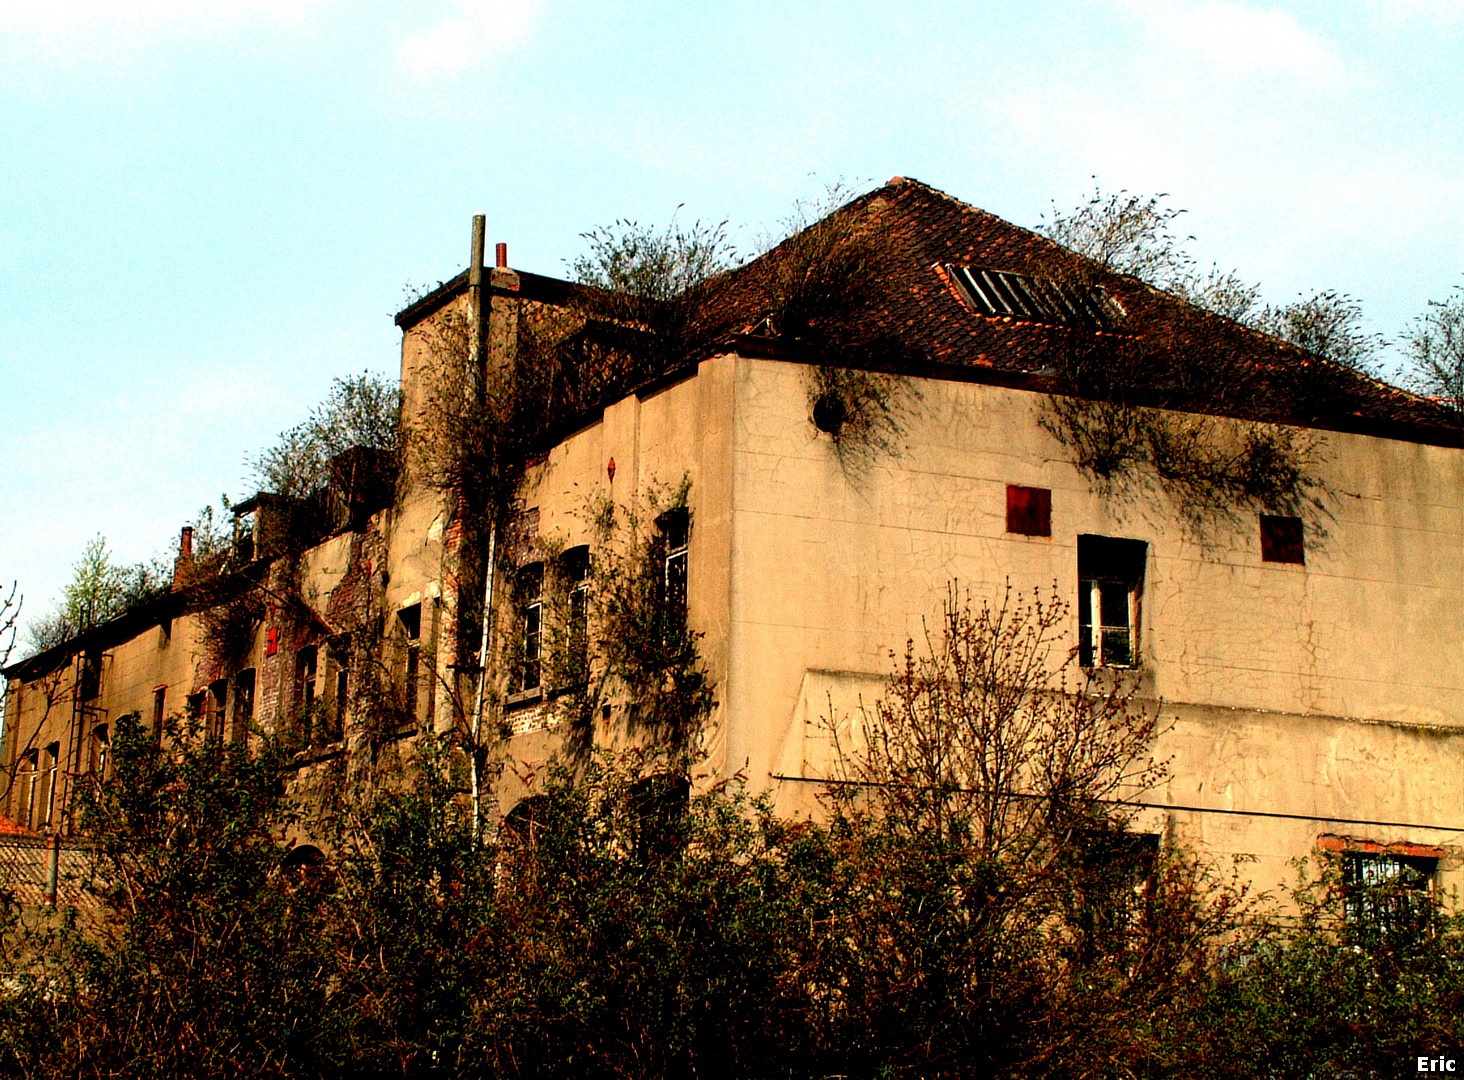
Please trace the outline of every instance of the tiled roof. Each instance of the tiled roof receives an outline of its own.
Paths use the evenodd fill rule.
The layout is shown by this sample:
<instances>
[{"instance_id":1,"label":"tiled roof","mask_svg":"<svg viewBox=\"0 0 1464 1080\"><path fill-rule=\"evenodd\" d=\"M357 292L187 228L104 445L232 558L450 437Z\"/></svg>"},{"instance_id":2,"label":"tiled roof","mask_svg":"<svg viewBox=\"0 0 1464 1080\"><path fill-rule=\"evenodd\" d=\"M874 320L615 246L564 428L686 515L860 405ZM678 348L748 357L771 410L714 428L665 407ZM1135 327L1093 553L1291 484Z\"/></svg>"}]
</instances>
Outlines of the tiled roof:
<instances>
[{"instance_id":1,"label":"tiled roof","mask_svg":"<svg viewBox=\"0 0 1464 1080\"><path fill-rule=\"evenodd\" d=\"M889 262L889 280L901 285L856 317L870 337L899 341L903 361L1038 376L1051 372L1056 354L1077 335L1093 336L1101 331L1014 317L982 314L970 305L946 268L972 266L1038 277L1075 270L1084 277L1082 259L1044 237L962 202L919 181L898 177L835 212L860 217L879 239ZM1246 362L1277 373L1318 362L1295 348L1259 332L1243 328L1130 277L1104 275L1104 288L1128 315L1119 329L1139 338L1151 329L1185 319L1206 321L1244 343ZM1338 367L1331 374L1347 391L1338 415L1324 418L1345 426L1349 418L1447 428L1447 416L1430 401ZM713 304L728 331L757 334L770 307L770 286L783 251L782 246L728 275Z\"/></svg>"}]
</instances>

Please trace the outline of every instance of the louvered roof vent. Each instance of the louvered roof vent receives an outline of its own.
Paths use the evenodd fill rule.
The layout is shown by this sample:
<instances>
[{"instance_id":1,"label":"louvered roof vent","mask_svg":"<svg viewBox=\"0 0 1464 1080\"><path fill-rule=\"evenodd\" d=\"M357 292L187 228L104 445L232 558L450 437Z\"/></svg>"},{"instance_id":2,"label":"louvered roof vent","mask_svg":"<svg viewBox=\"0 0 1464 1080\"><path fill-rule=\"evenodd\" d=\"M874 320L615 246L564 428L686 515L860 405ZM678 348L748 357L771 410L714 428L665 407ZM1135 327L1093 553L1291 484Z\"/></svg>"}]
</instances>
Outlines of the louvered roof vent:
<instances>
[{"instance_id":1,"label":"louvered roof vent","mask_svg":"<svg viewBox=\"0 0 1464 1080\"><path fill-rule=\"evenodd\" d=\"M1111 328L1123 314L1122 308L1100 287L1080 288L1052 279L978 267L947 265L946 270L969 305L979 314L1097 330Z\"/></svg>"}]
</instances>

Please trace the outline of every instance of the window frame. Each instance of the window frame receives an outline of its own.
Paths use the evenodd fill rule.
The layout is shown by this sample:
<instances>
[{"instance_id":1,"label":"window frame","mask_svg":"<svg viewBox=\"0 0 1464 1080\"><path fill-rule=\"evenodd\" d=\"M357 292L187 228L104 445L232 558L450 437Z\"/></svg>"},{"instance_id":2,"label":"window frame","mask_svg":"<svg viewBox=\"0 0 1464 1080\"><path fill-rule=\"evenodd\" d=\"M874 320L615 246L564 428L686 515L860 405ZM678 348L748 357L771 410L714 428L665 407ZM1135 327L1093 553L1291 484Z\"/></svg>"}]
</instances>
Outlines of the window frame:
<instances>
[{"instance_id":1,"label":"window frame","mask_svg":"<svg viewBox=\"0 0 1464 1080\"><path fill-rule=\"evenodd\" d=\"M1079 590L1078 603L1079 663L1084 668L1136 669L1142 666L1142 594L1147 573L1150 545L1145 541L1123 538L1084 534L1078 537ZM1125 652L1116 657L1110 655L1110 640L1119 641L1120 634L1127 643ZM1109 620L1115 600L1123 604L1123 624Z\"/></svg>"},{"instance_id":2,"label":"window frame","mask_svg":"<svg viewBox=\"0 0 1464 1080\"><path fill-rule=\"evenodd\" d=\"M34 831L37 824L37 804L40 788L41 769L40 764L40 748L34 748L24 752L23 759L26 763L26 795L24 821L25 827Z\"/></svg>"},{"instance_id":3,"label":"window frame","mask_svg":"<svg viewBox=\"0 0 1464 1080\"><path fill-rule=\"evenodd\" d=\"M689 603L689 550L691 514L688 508L683 506L667 510L656 518L656 560L659 564L658 602L668 624L678 627L685 625Z\"/></svg>"},{"instance_id":4,"label":"window frame","mask_svg":"<svg viewBox=\"0 0 1464 1080\"><path fill-rule=\"evenodd\" d=\"M558 560L559 577L566 587L565 607L566 669L573 686L584 686L588 680L589 610L591 572L590 552L588 545L579 545L565 551Z\"/></svg>"},{"instance_id":5,"label":"window frame","mask_svg":"<svg viewBox=\"0 0 1464 1080\"><path fill-rule=\"evenodd\" d=\"M46 745L45 751L47 760L46 775L46 791L45 814L42 824L47 829L53 828L56 818L61 749L59 740Z\"/></svg>"},{"instance_id":6,"label":"window frame","mask_svg":"<svg viewBox=\"0 0 1464 1080\"><path fill-rule=\"evenodd\" d=\"M233 678L234 689L232 707L232 738L236 741L247 741L254 714L257 683L257 669L250 667L237 672Z\"/></svg>"},{"instance_id":7,"label":"window frame","mask_svg":"<svg viewBox=\"0 0 1464 1080\"><path fill-rule=\"evenodd\" d=\"M295 654L295 678L294 682L295 704L302 741L307 746L312 745L316 733L314 711L318 693L316 685L319 673L319 650L317 644L313 643L300 647Z\"/></svg>"},{"instance_id":8,"label":"window frame","mask_svg":"<svg viewBox=\"0 0 1464 1080\"><path fill-rule=\"evenodd\" d=\"M514 641L513 690L514 694L531 696L543 693L544 581L545 566L541 559L521 565L514 574L515 635Z\"/></svg>"}]
</instances>

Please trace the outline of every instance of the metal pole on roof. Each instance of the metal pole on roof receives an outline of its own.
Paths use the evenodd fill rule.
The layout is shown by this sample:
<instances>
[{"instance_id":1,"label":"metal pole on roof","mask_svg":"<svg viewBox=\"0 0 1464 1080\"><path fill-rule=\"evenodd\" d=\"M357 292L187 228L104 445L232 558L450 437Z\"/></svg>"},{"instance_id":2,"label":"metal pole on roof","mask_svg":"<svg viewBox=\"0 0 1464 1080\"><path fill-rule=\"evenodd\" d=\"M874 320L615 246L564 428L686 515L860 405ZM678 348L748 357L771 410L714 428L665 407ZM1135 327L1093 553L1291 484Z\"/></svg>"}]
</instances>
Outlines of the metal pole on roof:
<instances>
[{"instance_id":1,"label":"metal pole on roof","mask_svg":"<svg viewBox=\"0 0 1464 1080\"><path fill-rule=\"evenodd\" d=\"M483 287L486 240L486 217L482 213L473 216L471 257L468 275L469 300L471 311L471 354L468 386L476 391L483 377L483 360L486 342L485 311Z\"/></svg>"},{"instance_id":2,"label":"metal pole on roof","mask_svg":"<svg viewBox=\"0 0 1464 1080\"><path fill-rule=\"evenodd\" d=\"M471 769L472 829L475 840L480 834L480 803L481 793L480 760L482 720L484 711L496 552L496 521L490 529L478 664L478 680L471 732L472 765ZM486 216L478 213L473 219L471 257L468 276L472 334L468 393L481 395L484 376L483 356L486 341L485 308L482 290L486 241Z\"/></svg>"},{"instance_id":3,"label":"metal pole on roof","mask_svg":"<svg viewBox=\"0 0 1464 1080\"><path fill-rule=\"evenodd\" d=\"M490 637L492 603L496 562L496 538L497 526L496 521L490 529L483 607L483 613L479 655L479 673L471 734L472 768L471 772L472 794L472 829L475 840L480 834L480 739L485 699L485 691L488 669L488 652Z\"/></svg>"}]
</instances>

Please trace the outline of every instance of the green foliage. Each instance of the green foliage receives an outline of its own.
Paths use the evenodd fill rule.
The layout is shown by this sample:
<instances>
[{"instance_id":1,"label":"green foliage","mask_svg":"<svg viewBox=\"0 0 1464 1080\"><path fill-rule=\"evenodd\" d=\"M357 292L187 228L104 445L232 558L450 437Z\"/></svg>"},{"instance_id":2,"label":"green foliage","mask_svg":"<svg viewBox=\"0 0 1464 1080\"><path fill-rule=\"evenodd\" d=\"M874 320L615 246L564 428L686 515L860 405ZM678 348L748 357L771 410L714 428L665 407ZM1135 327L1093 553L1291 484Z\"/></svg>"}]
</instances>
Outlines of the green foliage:
<instances>
[{"instance_id":1,"label":"green foliage","mask_svg":"<svg viewBox=\"0 0 1464 1080\"><path fill-rule=\"evenodd\" d=\"M1464 418L1464 288L1457 287L1446 301L1430 301L1428 311L1416 320L1406 340L1406 349L1412 370L1411 380L1417 392L1437 398L1458 417Z\"/></svg>"},{"instance_id":2,"label":"green foliage","mask_svg":"<svg viewBox=\"0 0 1464 1080\"><path fill-rule=\"evenodd\" d=\"M1343 887L1337 866L1324 861L1319 867L1302 863L1288 913L1268 913L1252 920L1219 955L1206 995L1183 1017L1172 1052L1176 1071L1200 1067L1221 1078L1391 1075L1409 1056L1433 1047L1455 1046L1464 1036L1464 920L1445 912L1437 895L1412 897L1415 916L1407 926L1389 926L1369 919L1339 919ZM1387 903L1390 887L1384 884L1349 893L1356 903Z\"/></svg>"},{"instance_id":3,"label":"green foliage","mask_svg":"<svg viewBox=\"0 0 1464 1080\"><path fill-rule=\"evenodd\" d=\"M104 536L98 535L88 542L81 557L73 567L71 580L64 588L60 605L53 611L33 622L28 628L29 645L37 652L54 646L122 614L131 606L166 588L159 580L162 568L143 564L128 566L115 563Z\"/></svg>"},{"instance_id":4,"label":"green foliage","mask_svg":"<svg viewBox=\"0 0 1464 1080\"><path fill-rule=\"evenodd\" d=\"M46 1012L52 1033L43 1043L5 1048L35 1076L236 1076L243 1073L284 1074L292 1063L319 1063L334 1035L317 1023L326 1014L329 986L318 978L322 891L316 883L289 877L285 850L272 835L288 823L276 760L267 752L253 758L242 749L175 728L172 754L164 755L134 716L116 723L113 779L84 793L82 823L94 846L93 877L88 885L111 916L95 925L75 921L62 932L44 993L18 1004Z\"/></svg>"},{"instance_id":5,"label":"green foliage","mask_svg":"<svg viewBox=\"0 0 1464 1080\"><path fill-rule=\"evenodd\" d=\"M590 251L570 265L573 279L587 288L577 302L586 317L646 333L631 348L642 357L643 371L654 374L671 364L686 361L721 329L706 309L710 282L738 262L723 223L709 225L698 221L684 228L673 221L663 232L628 220L582 234Z\"/></svg>"},{"instance_id":6,"label":"green foliage","mask_svg":"<svg viewBox=\"0 0 1464 1080\"><path fill-rule=\"evenodd\" d=\"M1079 291L1115 290L1118 275L1129 275L1174 293L1189 305L1164 307L1152 318L1144 318L1154 301L1142 293L1127 292L1130 310L1104 335L1057 335L1052 352L1053 368L1064 389L1051 398L1042 423L1068 450L1075 465L1108 491L1159 488L1173 500L1190 526L1202 533L1253 509L1305 516L1314 536L1324 535L1325 491L1316 474L1321 440L1299 427L1352 409L1346 403L1376 387L1370 376L1381 341L1361 328L1361 307L1347 295L1326 291L1282 307L1257 308L1259 289L1215 267L1201 274L1172 225L1180 213L1156 197L1096 194L1071 214L1057 213L1043 231L1081 259L1055 253L1046 272ZM1238 417L1253 422L1243 427L1218 417ZM1293 347L1288 354L1262 333Z\"/></svg>"},{"instance_id":7,"label":"green foliage","mask_svg":"<svg viewBox=\"0 0 1464 1080\"><path fill-rule=\"evenodd\" d=\"M114 778L89 798L85 819L96 854L93 887L106 912L17 942L12 919L3 955L13 974L0 987L0 1071L33 1077L171 1076L891 1076L1100 1077L1376 1075L1422 1041L1450 1045L1464 1034L1464 928L1430 902L1408 925L1339 922L1336 874L1308 875L1287 913L1256 909L1237 887L1170 849L1137 866L1105 805L1054 797L1084 785L1053 784L1038 813L993 818L954 784L937 784L955 828L937 827L921 769L871 799L836 799L826 824L782 821L735 780L688 789L690 758L646 751L552 763L530 781L536 794L505 822L495 843L481 841L446 774L443 748L428 742L395 784L360 792L315 862L281 841L293 817L280 792L278 760L177 731L166 753L133 721L118 722ZM1040 633L1007 610L997 639L1041 657ZM917 799L920 814L885 813L881 800ZM980 843L991 821L1005 821L1011 843ZM948 694L930 685L914 700L894 690L887 707Z\"/></svg>"},{"instance_id":8,"label":"green foliage","mask_svg":"<svg viewBox=\"0 0 1464 1080\"><path fill-rule=\"evenodd\" d=\"M1197 277L1194 260L1184 246L1194 237L1177 235L1172 226L1185 211L1165 205L1166 193L1146 197L1123 190L1116 193L1104 193L1095 183L1094 193L1084 202L1069 212L1052 205L1051 220L1043 222L1038 231L1106 273L1132 276L1160 287L1192 295L1205 295L1204 281L1212 281L1234 295L1234 279L1214 272L1208 280Z\"/></svg>"},{"instance_id":9,"label":"green foliage","mask_svg":"<svg viewBox=\"0 0 1464 1080\"><path fill-rule=\"evenodd\" d=\"M307 420L281 433L278 442L251 463L262 489L281 495L303 499L327 483L329 460L352 449L366 448L395 456L400 446L400 389L394 382L368 372L357 376L335 379L325 400L314 409Z\"/></svg>"},{"instance_id":10,"label":"green foliage","mask_svg":"<svg viewBox=\"0 0 1464 1080\"><path fill-rule=\"evenodd\" d=\"M397 785L364 792L339 820L334 838L332 921L328 934L343 1013L349 1017L351 1071L379 1075L482 1075L469 1062L473 1014L483 995L501 938L496 929L497 860L494 847L480 843L446 776L444 748L427 739Z\"/></svg>"},{"instance_id":11,"label":"green foliage","mask_svg":"<svg viewBox=\"0 0 1464 1080\"><path fill-rule=\"evenodd\" d=\"M639 498L618 505L607 498L592 503L587 510L594 528L594 557L582 582L583 625L567 619L571 609L560 562L552 549L544 550L548 572L545 593L553 601L545 606L542 627L541 675L553 719L567 720L570 751L582 760L592 751L595 723L610 709L626 730L665 750L681 753L695 751L715 703L711 683L700 656L701 633L687 624L684 597L668 592L666 557L669 536L689 537L695 519L689 506L690 484L685 478L676 488L654 486ZM501 636L502 669L513 670L522 641L511 631Z\"/></svg>"},{"instance_id":12,"label":"green foliage","mask_svg":"<svg viewBox=\"0 0 1464 1080\"><path fill-rule=\"evenodd\" d=\"M908 284L895 268L904 265L888 252L889 235L878 235L872 225L857 213L842 208L850 192L836 183L818 201L800 202L782 227L786 237L765 252L768 302L767 330L782 341L806 351L819 362L806 370L810 414L817 428L829 435L845 471L854 474L874 456L895 452L913 391L910 382L888 372L899 367L909 349L888 335L870 333L868 314Z\"/></svg>"},{"instance_id":13,"label":"green foliage","mask_svg":"<svg viewBox=\"0 0 1464 1080\"><path fill-rule=\"evenodd\" d=\"M1367 374L1375 373L1377 356L1383 344L1381 336L1363 331L1361 303L1351 296L1331 290L1324 290L1278 308L1267 307L1250 322L1258 328L1324 361Z\"/></svg>"},{"instance_id":14,"label":"green foliage","mask_svg":"<svg viewBox=\"0 0 1464 1080\"><path fill-rule=\"evenodd\" d=\"M167 593L174 583L174 561L171 553L158 554L145 563L121 564L114 562L105 538L99 534L88 542L81 559L73 566L73 577L64 589L61 603L56 609L33 622L27 629L30 648L36 653L57 645ZM230 549L233 537L211 505L203 507L192 521L195 565L206 576L218 573ZM221 500L227 514L228 500Z\"/></svg>"}]
</instances>

